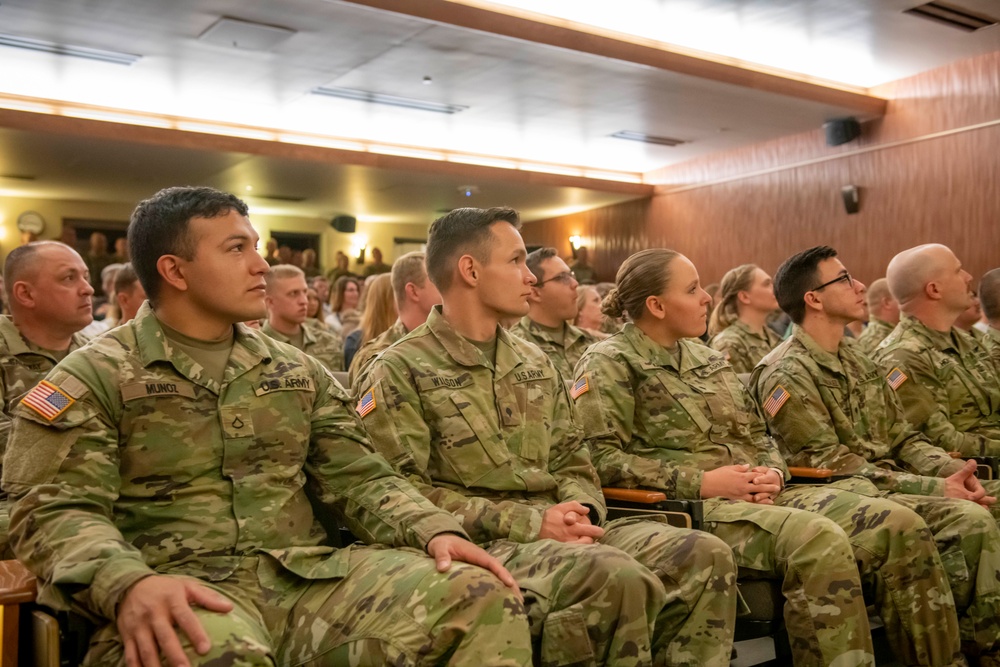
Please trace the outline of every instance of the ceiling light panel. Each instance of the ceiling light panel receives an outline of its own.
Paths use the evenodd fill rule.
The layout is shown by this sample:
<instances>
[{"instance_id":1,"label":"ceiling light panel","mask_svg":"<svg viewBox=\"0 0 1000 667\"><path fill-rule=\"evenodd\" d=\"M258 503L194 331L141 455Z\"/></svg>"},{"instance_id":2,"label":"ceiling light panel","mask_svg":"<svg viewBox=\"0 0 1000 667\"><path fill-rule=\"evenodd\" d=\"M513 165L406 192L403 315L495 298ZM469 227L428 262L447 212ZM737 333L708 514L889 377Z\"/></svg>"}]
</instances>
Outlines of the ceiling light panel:
<instances>
[{"instance_id":1,"label":"ceiling light panel","mask_svg":"<svg viewBox=\"0 0 1000 667\"><path fill-rule=\"evenodd\" d=\"M74 57L121 65L131 65L140 60L143 56L127 53L58 43L6 34L0 34L0 46L36 51L58 55Z\"/></svg>"},{"instance_id":2,"label":"ceiling light panel","mask_svg":"<svg viewBox=\"0 0 1000 667\"><path fill-rule=\"evenodd\" d=\"M269 51L295 34L295 30L283 27L257 23L223 16L197 38L201 41L215 45L253 51Z\"/></svg>"},{"instance_id":3,"label":"ceiling light panel","mask_svg":"<svg viewBox=\"0 0 1000 667\"><path fill-rule=\"evenodd\" d=\"M623 139L651 144L673 147L688 143L687 141L675 138L652 135L640 132L630 131L619 131L609 136L616 138Z\"/></svg>"},{"instance_id":4,"label":"ceiling light panel","mask_svg":"<svg viewBox=\"0 0 1000 667\"><path fill-rule=\"evenodd\" d=\"M998 19L957 6L934 1L904 11L904 13L934 21L963 31L972 32L998 24Z\"/></svg>"},{"instance_id":5,"label":"ceiling light panel","mask_svg":"<svg viewBox=\"0 0 1000 667\"><path fill-rule=\"evenodd\" d=\"M454 114L466 110L468 106L440 103L355 89L335 87L318 87L311 90L312 94L327 96L356 101L366 102L410 109L447 114Z\"/></svg>"}]
</instances>

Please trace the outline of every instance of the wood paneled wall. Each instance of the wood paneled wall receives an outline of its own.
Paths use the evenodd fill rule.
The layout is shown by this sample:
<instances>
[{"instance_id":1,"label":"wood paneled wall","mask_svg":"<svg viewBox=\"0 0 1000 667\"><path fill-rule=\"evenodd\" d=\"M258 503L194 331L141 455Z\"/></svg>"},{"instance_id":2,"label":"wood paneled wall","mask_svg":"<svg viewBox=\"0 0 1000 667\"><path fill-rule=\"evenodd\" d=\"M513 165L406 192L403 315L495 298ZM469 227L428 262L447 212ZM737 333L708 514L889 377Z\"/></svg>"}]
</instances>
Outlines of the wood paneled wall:
<instances>
[{"instance_id":1,"label":"wood paneled wall","mask_svg":"<svg viewBox=\"0 0 1000 667\"><path fill-rule=\"evenodd\" d=\"M728 268L753 261L772 273L787 256L814 244L835 246L848 269L867 283L881 275L894 253L920 243L938 242L950 245L976 279L985 271L1000 265L1000 53L992 53L879 87L872 92L890 99L885 117L865 124L863 138L839 147L826 147L821 129L677 165L648 175L660 187L652 199L526 225L525 239L541 238L565 251L570 233L593 237L598 269L609 278L623 258L641 247L670 246L688 255L698 266L704 283L717 281ZM861 211L848 216L840 197L840 187L851 184L861 188ZM635 219L645 211L644 223Z\"/></svg>"}]
</instances>

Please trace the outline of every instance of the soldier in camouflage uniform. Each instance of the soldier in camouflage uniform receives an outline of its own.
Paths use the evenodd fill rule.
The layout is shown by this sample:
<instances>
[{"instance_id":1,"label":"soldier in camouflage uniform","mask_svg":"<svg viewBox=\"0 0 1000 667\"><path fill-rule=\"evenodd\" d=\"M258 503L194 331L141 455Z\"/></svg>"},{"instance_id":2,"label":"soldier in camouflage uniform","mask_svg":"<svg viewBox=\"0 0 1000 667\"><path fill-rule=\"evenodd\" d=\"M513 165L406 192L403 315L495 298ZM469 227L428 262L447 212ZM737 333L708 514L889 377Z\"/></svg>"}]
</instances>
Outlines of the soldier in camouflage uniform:
<instances>
[{"instance_id":1,"label":"soldier in camouflage uniform","mask_svg":"<svg viewBox=\"0 0 1000 667\"><path fill-rule=\"evenodd\" d=\"M513 334L539 347L553 363L564 381L570 381L576 363L587 348L597 340L595 336L569 323L576 318L578 308L576 290L578 283L566 263L559 257L555 248L542 248L529 253L526 263L536 280L529 297L529 313L510 329Z\"/></svg>"},{"instance_id":2,"label":"soldier in camouflage uniform","mask_svg":"<svg viewBox=\"0 0 1000 667\"><path fill-rule=\"evenodd\" d=\"M290 345L317 359L331 372L344 371L344 346L340 336L328 331L317 323L311 323L307 316L308 304L308 288L303 270L293 265L283 264L274 267L267 275L267 289L266 304L268 311L268 318L261 328L264 333L279 341Z\"/></svg>"},{"instance_id":3,"label":"soldier in camouflage uniform","mask_svg":"<svg viewBox=\"0 0 1000 667\"><path fill-rule=\"evenodd\" d=\"M76 251L61 243L45 241L27 244L11 250L6 259L4 269L4 282L11 315L0 317L0 460L3 455L10 432L13 412L23 396L68 353L83 346L87 339L80 333L92 320L91 298L94 293L85 262ZM5 494L0 494L0 558L12 558L8 543L9 505Z\"/></svg>"},{"instance_id":4,"label":"soldier in camouflage uniform","mask_svg":"<svg viewBox=\"0 0 1000 667\"><path fill-rule=\"evenodd\" d=\"M979 291L983 312L989 323L983 341L983 346L989 353L1000 380L1000 269L994 269L984 274L980 282Z\"/></svg>"},{"instance_id":5,"label":"soldier in camouflage uniform","mask_svg":"<svg viewBox=\"0 0 1000 667\"><path fill-rule=\"evenodd\" d=\"M975 477L975 463L954 460L909 427L888 381L871 359L843 339L844 324L860 316L863 306L860 282L851 279L831 248L821 246L797 254L785 262L776 275L776 290L782 307L795 321L792 337L767 356L754 372L752 385L774 435L791 465L826 467L838 473L865 477L876 487L891 494L887 498L918 513L933 534L958 613L964 650L974 655L991 655L997 650L1000 637L1000 533L988 510L977 503L993 503Z\"/></svg>"},{"instance_id":6,"label":"soldier in camouflage uniform","mask_svg":"<svg viewBox=\"0 0 1000 667\"><path fill-rule=\"evenodd\" d=\"M350 366L349 382L356 395L365 371L375 357L425 321L433 306L441 303L441 296L434 283L427 278L424 252L411 252L403 255L394 262L391 272L391 278L398 320L392 326L380 335L361 346Z\"/></svg>"},{"instance_id":7,"label":"soldier in camouflage uniform","mask_svg":"<svg viewBox=\"0 0 1000 667\"><path fill-rule=\"evenodd\" d=\"M449 660L466 665L531 665L530 633L515 583L498 562L470 542L460 523L428 502L371 450L348 398L317 360L235 322L263 316L265 260L255 251L256 236L240 199L206 188L171 188L138 205L129 229L131 255L154 309L145 304L134 320L66 357L18 406L2 484L14 500L11 537L18 557L39 577L39 601L53 608L74 610L98 624L85 665L179 665L437 665ZM308 483L314 499L365 541L399 547L330 548L305 491Z\"/></svg>"},{"instance_id":8,"label":"soldier in camouflage uniform","mask_svg":"<svg viewBox=\"0 0 1000 667\"><path fill-rule=\"evenodd\" d=\"M928 529L913 512L881 499L875 487L863 479L848 479L829 486L782 487L786 465L767 433L757 407L723 356L688 338L703 327L708 294L698 287L698 273L690 261L670 250L647 250L626 259L618 273L618 288L605 299L605 313L612 317L627 311L634 324L590 349L578 365L574 390L577 412L604 484L653 488L679 499L705 499L705 528L731 545L743 574L783 579L785 615L795 661L797 665L872 664L873 658L861 582L868 583L897 653L906 664L963 664L957 639L958 627L944 572ZM916 562L920 577L909 576Z\"/></svg>"},{"instance_id":9,"label":"soldier in camouflage uniform","mask_svg":"<svg viewBox=\"0 0 1000 667\"><path fill-rule=\"evenodd\" d=\"M869 313L868 323L856 341L859 349L870 357L881 342L888 336L899 321L899 306L889 290L888 281L884 278L878 278L868 288L866 296Z\"/></svg>"},{"instance_id":10,"label":"soldier in camouflage uniform","mask_svg":"<svg viewBox=\"0 0 1000 667\"><path fill-rule=\"evenodd\" d=\"M634 649L649 650L650 624L655 620L652 647L657 665L728 665L736 606L734 566L729 548L706 533L674 528L663 523L625 518L605 524L606 510L598 480L574 422L565 384L548 357L535 347L499 327L500 319L527 312L533 276L527 269L515 210L500 209L457 209L431 225L428 246L428 272L445 297L442 309L433 310L426 323L380 355L372 364L359 404L365 426L378 448L435 504L456 514L475 540L502 559L527 592L529 618L542 620L544 593L535 601L535 591L545 591L567 571L558 562L581 548L592 559L587 570L600 596L609 596L621 587L627 598L590 611L585 625L581 619L568 619L563 629L589 639L596 655L617 666L649 659ZM664 590L668 598L645 602L638 593L651 586ZM552 646L553 655L564 654L568 646Z\"/></svg>"},{"instance_id":11,"label":"soldier in camouflage uniform","mask_svg":"<svg viewBox=\"0 0 1000 667\"><path fill-rule=\"evenodd\" d=\"M749 373L757 362L780 342L781 338L767 324L767 317L777 309L771 277L756 265L746 264L730 270L723 277L717 297L718 301L709 321L708 332L711 337L708 342L708 346L722 353L737 374Z\"/></svg>"},{"instance_id":12,"label":"soldier in camouflage uniform","mask_svg":"<svg viewBox=\"0 0 1000 667\"><path fill-rule=\"evenodd\" d=\"M889 264L886 278L903 314L898 326L876 351L875 360L887 375L902 404L907 421L942 450L959 452L964 456L1000 456L1000 384L996 369L984 348L953 328L954 321L969 305L971 276L961 268L961 263L946 246L926 244L900 253Z\"/></svg>"}]
</instances>

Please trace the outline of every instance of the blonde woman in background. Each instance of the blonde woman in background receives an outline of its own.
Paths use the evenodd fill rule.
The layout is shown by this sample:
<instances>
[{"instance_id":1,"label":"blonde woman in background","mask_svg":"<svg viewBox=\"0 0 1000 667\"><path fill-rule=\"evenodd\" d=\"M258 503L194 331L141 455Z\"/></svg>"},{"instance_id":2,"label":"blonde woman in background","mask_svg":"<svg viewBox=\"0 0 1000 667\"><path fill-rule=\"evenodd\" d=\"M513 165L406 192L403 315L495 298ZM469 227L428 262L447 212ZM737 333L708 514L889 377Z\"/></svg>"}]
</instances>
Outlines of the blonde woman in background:
<instances>
[{"instance_id":1,"label":"blonde woman in background","mask_svg":"<svg viewBox=\"0 0 1000 667\"><path fill-rule=\"evenodd\" d=\"M390 328L396 321L397 315L391 278L391 274L379 274L366 286L364 307L360 322L360 327L348 335L345 339L345 368L349 368L356 353L361 346L377 337Z\"/></svg>"},{"instance_id":2,"label":"blonde woman in background","mask_svg":"<svg viewBox=\"0 0 1000 667\"><path fill-rule=\"evenodd\" d=\"M756 364L769 352L781 342L781 338L766 325L768 316L779 307L774 295L772 279L765 271L752 264L744 264L727 272L721 281L708 329L710 337L708 345L723 354L738 374L751 372Z\"/></svg>"},{"instance_id":3,"label":"blonde woman in background","mask_svg":"<svg viewBox=\"0 0 1000 667\"><path fill-rule=\"evenodd\" d=\"M600 339L607 338L609 334L602 331L604 317L601 311L601 297L594 285L578 285L577 290L577 317L573 320L574 325Z\"/></svg>"}]
</instances>

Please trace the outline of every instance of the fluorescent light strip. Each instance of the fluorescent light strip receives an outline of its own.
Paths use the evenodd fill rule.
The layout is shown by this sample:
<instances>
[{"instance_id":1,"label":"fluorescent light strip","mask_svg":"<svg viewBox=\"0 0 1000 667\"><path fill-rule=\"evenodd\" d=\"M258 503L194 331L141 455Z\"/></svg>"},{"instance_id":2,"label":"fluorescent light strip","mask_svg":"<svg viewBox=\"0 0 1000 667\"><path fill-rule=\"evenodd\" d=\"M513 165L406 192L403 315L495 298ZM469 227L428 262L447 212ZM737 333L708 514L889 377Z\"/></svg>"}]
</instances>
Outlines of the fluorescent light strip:
<instances>
[{"instance_id":1,"label":"fluorescent light strip","mask_svg":"<svg viewBox=\"0 0 1000 667\"><path fill-rule=\"evenodd\" d=\"M5 46L59 55L75 57L115 64L126 65L132 65L143 57L138 55L79 46L65 45L46 41L6 34L0 34L0 46Z\"/></svg>"},{"instance_id":2,"label":"fluorescent light strip","mask_svg":"<svg viewBox=\"0 0 1000 667\"><path fill-rule=\"evenodd\" d=\"M674 138L657 136L633 131L619 131L609 136L616 138L641 142L645 143L673 147L689 142Z\"/></svg>"},{"instance_id":3,"label":"fluorescent light strip","mask_svg":"<svg viewBox=\"0 0 1000 667\"><path fill-rule=\"evenodd\" d=\"M354 89L333 87L319 87L312 89L311 94L320 95L355 101L359 101L411 109L425 111L448 114L454 114L470 108L467 106L438 103Z\"/></svg>"}]
</instances>

